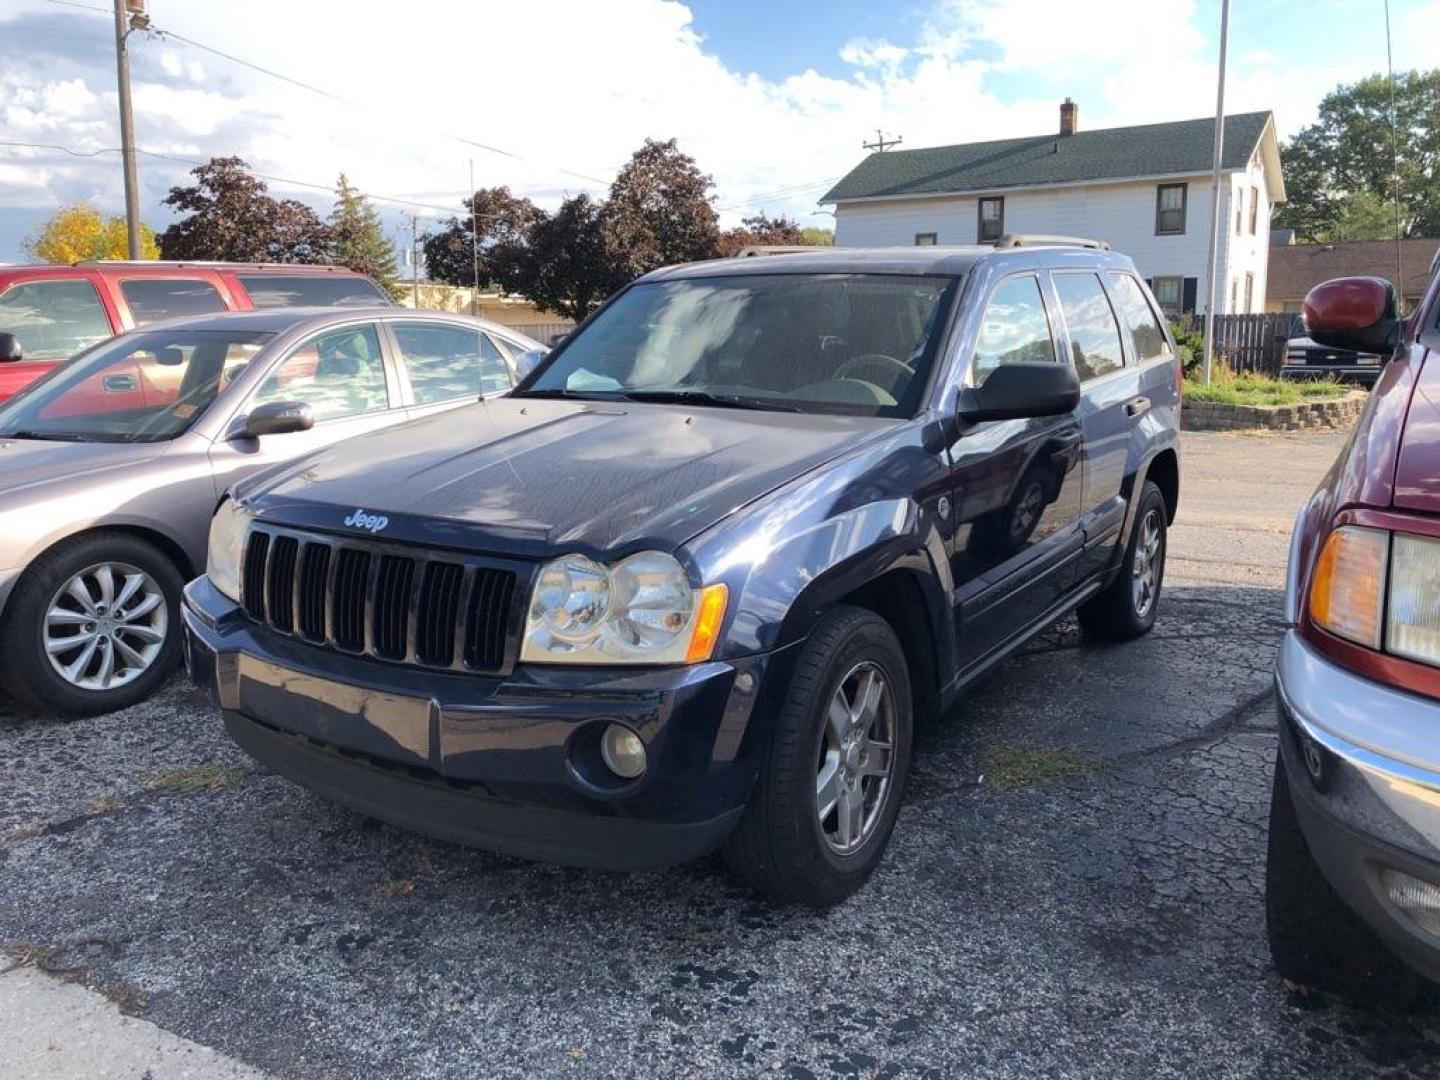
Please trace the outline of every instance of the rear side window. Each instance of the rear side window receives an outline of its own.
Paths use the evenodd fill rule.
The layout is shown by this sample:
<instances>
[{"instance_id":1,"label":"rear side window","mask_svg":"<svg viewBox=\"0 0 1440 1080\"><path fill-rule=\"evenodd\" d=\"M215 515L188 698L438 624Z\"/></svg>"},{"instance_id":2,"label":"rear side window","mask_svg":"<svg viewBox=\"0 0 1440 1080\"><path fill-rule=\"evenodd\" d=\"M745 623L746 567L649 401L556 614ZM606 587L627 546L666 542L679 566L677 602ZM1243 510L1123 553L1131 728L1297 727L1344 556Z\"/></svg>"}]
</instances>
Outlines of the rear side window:
<instances>
[{"instance_id":1,"label":"rear side window","mask_svg":"<svg viewBox=\"0 0 1440 1080\"><path fill-rule=\"evenodd\" d=\"M112 336L112 329L94 285L82 280L32 282L15 285L0 294L0 331L12 333L18 340L26 359L57 359L67 357L83 348Z\"/></svg>"},{"instance_id":2,"label":"rear side window","mask_svg":"<svg viewBox=\"0 0 1440 1080\"><path fill-rule=\"evenodd\" d=\"M487 335L477 330L445 324L398 322L391 325L413 389L416 405L424 405L464 398L478 398L481 394L510 389L511 384L509 369L502 355Z\"/></svg>"},{"instance_id":3,"label":"rear side window","mask_svg":"<svg viewBox=\"0 0 1440 1080\"><path fill-rule=\"evenodd\" d=\"M1110 273L1112 296L1130 332L1136 358L1141 363L1165 355L1168 351L1168 345L1158 319L1138 283L1131 275L1120 273Z\"/></svg>"},{"instance_id":4,"label":"rear side window","mask_svg":"<svg viewBox=\"0 0 1440 1080\"><path fill-rule=\"evenodd\" d=\"M1063 272L1054 274L1053 278L1065 320L1072 357L1077 373L1082 381L1097 378L1123 367L1123 355L1119 330L1111 307L1098 277L1092 273Z\"/></svg>"},{"instance_id":5,"label":"rear side window","mask_svg":"<svg viewBox=\"0 0 1440 1080\"><path fill-rule=\"evenodd\" d=\"M1010 278L1000 283L991 295L978 336L972 369L972 385L979 387L993 370L1010 362L1054 361L1056 357L1050 328L1038 282L1034 276L1025 275Z\"/></svg>"},{"instance_id":6,"label":"rear side window","mask_svg":"<svg viewBox=\"0 0 1440 1080\"><path fill-rule=\"evenodd\" d=\"M329 307L391 305L391 299L370 279L360 276L321 274L300 275L242 274L238 277L257 309L309 306Z\"/></svg>"},{"instance_id":7,"label":"rear side window","mask_svg":"<svg viewBox=\"0 0 1440 1080\"><path fill-rule=\"evenodd\" d=\"M164 319L211 313L228 310L226 305L215 288L207 282L195 280L167 279L132 279L119 282L121 293L130 309L133 320L137 327Z\"/></svg>"}]
</instances>

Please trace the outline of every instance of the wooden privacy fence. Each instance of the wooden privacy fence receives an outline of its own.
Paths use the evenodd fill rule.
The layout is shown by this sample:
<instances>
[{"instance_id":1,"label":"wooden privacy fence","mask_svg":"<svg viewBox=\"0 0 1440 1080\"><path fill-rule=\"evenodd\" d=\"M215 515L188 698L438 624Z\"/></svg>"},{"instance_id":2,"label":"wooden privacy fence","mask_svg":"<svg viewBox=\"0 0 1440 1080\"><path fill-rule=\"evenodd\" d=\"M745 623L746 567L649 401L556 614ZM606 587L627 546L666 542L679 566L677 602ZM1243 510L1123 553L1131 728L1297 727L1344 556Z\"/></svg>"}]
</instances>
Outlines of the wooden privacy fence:
<instances>
[{"instance_id":1,"label":"wooden privacy fence","mask_svg":"<svg viewBox=\"0 0 1440 1080\"><path fill-rule=\"evenodd\" d=\"M1214 356L1223 358L1230 368L1237 373L1252 373L1277 376L1283 363L1288 339L1305 334L1300 315L1287 313L1249 314L1217 315L1214 320L1215 343ZM1196 328L1203 331L1204 320L1197 317Z\"/></svg>"}]
</instances>

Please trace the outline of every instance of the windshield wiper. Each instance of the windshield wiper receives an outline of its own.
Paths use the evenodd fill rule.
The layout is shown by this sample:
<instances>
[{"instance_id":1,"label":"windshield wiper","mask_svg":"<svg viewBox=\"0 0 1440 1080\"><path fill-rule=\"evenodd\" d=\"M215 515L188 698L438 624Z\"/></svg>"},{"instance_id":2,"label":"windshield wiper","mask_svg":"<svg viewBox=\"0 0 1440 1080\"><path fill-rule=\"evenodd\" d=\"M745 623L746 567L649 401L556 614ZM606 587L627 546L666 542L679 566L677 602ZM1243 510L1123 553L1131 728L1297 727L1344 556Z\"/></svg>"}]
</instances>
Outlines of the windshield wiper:
<instances>
[{"instance_id":1,"label":"windshield wiper","mask_svg":"<svg viewBox=\"0 0 1440 1080\"><path fill-rule=\"evenodd\" d=\"M39 431L31 429L24 429L0 434L0 439L51 441L85 442L90 441L88 437L80 433L74 432L59 432Z\"/></svg>"},{"instance_id":2,"label":"windshield wiper","mask_svg":"<svg viewBox=\"0 0 1440 1080\"><path fill-rule=\"evenodd\" d=\"M698 390L632 390L624 393L626 399L641 402L691 404L750 410L791 412L798 413L804 411L797 406L764 400L719 394Z\"/></svg>"},{"instance_id":3,"label":"windshield wiper","mask_svg":"<svg viewBox=\"0 0 1440 1080\"><path fill-rule=\"evenodd\" d=\"M555 389L534 389L519 391L513 391L507 396L517 398L570 399L594 401L623 401L629 399L629 395L623 392L613 391L588 391L557 388Z\"/></svg>"}]
</instances>

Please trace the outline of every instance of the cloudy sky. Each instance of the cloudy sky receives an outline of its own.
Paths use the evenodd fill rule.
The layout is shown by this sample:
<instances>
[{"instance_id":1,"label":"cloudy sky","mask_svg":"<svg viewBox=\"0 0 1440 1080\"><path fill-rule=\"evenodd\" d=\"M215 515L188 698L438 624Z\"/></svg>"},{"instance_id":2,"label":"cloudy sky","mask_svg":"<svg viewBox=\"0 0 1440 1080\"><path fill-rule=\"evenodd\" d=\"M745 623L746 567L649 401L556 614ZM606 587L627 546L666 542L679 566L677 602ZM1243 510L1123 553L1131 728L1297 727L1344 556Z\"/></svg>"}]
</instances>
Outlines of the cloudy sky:
<instances>
[{"instance_id":1,"label":"cloudy sky","mask_svg":"<svg viewBox=\"0 0 1440 1080\"><path fill-rule=\"evenodd\" d=\"M1186 118L1213 113L1218 0L430 0L247 0L243 3L148 0L156 33L132 35L134 100L145 221L159 229L171 220L159 201L195 161L237 153L270 178L272 190L325 208L338 171L376 199L396 234L411 211L432 225L463 197L472 160L477 186L507 184L547 206L576 191L599 192L645 137L676 138L716 180L716 203L727 223L758 208L828 226L815 200L864 154L859 144L879 126L913 147L1039 133L1054 129L1061 97L1076 99L1084 128ZM59 204L87 198L112 213L122 211L112 21L104 0L0 0L0 39L7 45L0 75L0 262L24 260L21 241ZM1383 0L1233 0L1227 108L1275 110L1282 136L1308 124L1327 89L1385 67ZM1440 1L1391 0L1396 69L1433 64Z\"/></svg>"}]
</instances>

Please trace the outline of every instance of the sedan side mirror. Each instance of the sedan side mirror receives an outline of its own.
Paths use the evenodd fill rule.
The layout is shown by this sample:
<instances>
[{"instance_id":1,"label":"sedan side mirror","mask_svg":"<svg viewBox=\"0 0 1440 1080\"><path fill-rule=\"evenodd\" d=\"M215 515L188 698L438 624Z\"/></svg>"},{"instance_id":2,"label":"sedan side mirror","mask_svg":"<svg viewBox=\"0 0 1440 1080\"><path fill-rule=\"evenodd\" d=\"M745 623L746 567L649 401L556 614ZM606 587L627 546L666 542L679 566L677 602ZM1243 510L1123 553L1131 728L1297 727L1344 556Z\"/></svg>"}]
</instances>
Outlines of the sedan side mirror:
<instances>
[{"instance_id":1,"label":"sedan side mirror","mask_svg":"<svg viewBox=\"0 0 1440 1080\"><path fill-rule=\"evenodd\" d=\"M257 438L261 436L301 432L313 428L315 420L311 406L301 401L280 401L258 405L245 417L236 434L237 437Z\"/></svg>"},{"instance_id":2,"label":"sedan side mirror","mask_svg":"<svg viewBox=\"0 0 1440 1080\"><path fill-rule=\"evenodd\" d=\"M14 334L6 332L0 332L0 362L11 361L20 361L23 357L23 350L21 344Z\"/></svg>"},{"instance_id":3,"label":"sedan side mirror","mask_svg":"<svg viewBox=\"0 0 1440 1080\"><path fill-rule=\"evenodd\" d=\"M959 406L959 417L968 422L1003 420L1061 415L1073 411L1080 401L1080 382L1071 365L1053 361L1029 361L1002 364L991 371L980 387L962 390Z\"/></svg>"},{"instance_id":4,"label":"sedan side mirror","mask_svg":"<svg viewBox=\"0 0 1440 1080\"><path fill-rule=\"evenodd\" d=\"M1388 355L1398 343L1400 326L1396 289L1390 282L1377 277L1346 277L1325 282L1311 289L1304 300L1303 318L1308 336L1317 343L1331 348Z\"/></svg>"}]
</instances>

